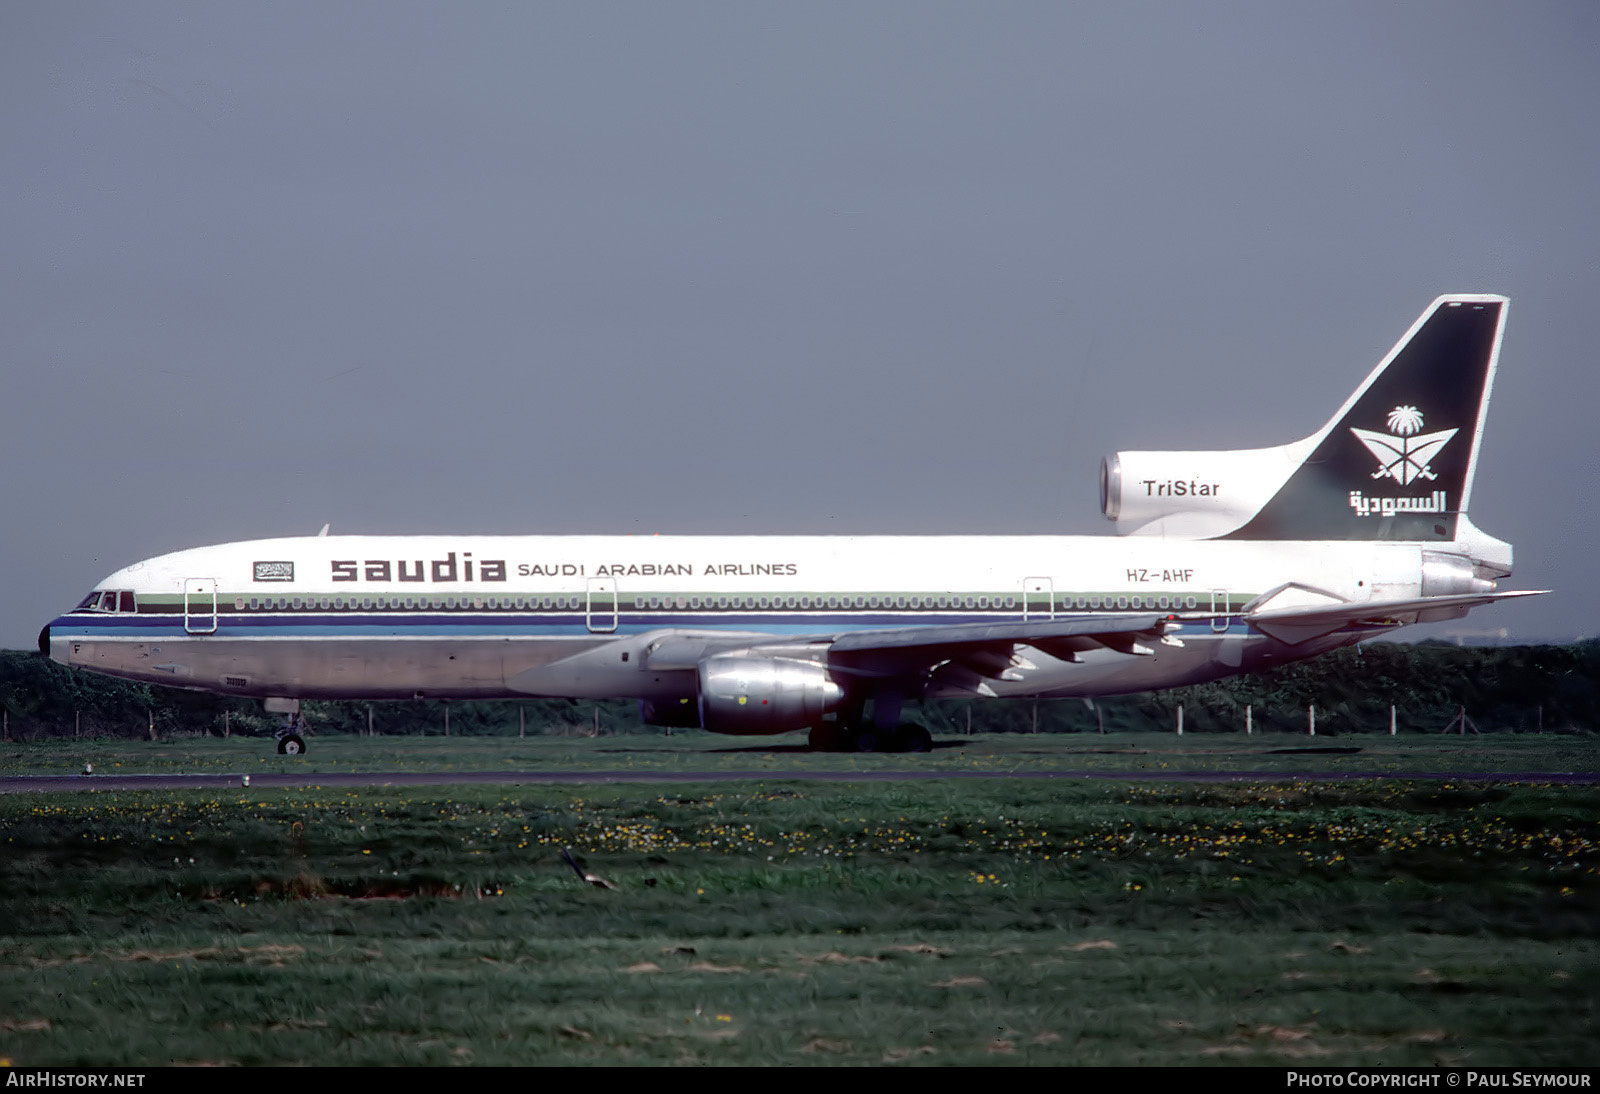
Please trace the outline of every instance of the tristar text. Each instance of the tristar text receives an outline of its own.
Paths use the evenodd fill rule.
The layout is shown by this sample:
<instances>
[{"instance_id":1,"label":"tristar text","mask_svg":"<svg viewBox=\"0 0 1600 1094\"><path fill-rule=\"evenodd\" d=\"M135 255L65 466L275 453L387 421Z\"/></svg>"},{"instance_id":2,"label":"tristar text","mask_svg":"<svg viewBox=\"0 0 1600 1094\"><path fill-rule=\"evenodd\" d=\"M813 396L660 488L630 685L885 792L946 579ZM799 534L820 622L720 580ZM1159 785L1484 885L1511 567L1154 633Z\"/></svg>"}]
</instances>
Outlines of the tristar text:
<instances>
[{"instance_id":1,"label":"tristar text","mask_svg":"<svg viewBox=\"0 0 1600 1094\"><path fill-rule=\"evenodd\" d=\"M1196 480L1171 480L1167 481L1149 480L1142 480L1148 497L1215 496L1220 493L1220 483L1203 483Z\"/></svg>"}]
</instances>

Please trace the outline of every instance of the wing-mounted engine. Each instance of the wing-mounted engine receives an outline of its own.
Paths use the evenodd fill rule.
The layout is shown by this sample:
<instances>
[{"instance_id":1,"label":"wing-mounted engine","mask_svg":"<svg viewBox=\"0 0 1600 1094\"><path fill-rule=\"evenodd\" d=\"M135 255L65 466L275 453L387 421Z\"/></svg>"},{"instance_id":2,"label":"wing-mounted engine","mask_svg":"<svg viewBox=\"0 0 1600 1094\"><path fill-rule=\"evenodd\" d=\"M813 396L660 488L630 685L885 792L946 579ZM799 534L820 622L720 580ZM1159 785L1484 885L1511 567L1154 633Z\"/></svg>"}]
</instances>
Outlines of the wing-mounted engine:
<instances>
[{"instance_id":1,"label":"wing-mounted engine","mask_svg":"<svg viewBox=\"0 0 1600 1094\"><path fill-rule=\"evenodd\" d=\"M809 727L843 704L845 690L831 678L826 666L813 661L763 655L752 650L707 656L698 663L700 724L709 731L737 735L768 735Z\"/></svg>"},{"instance_id":2,"label":"wing-mounted engine","mask_svg":"<svg viewBox=\"0 0 1600 1094\"><path fill-rule=\"evenodd\" d=\"M1148 451L1117 452L1103 459L1100 474L1101 507L1105 517L1115 523L1118 534L1150 534L1205 538L1223 535L1242 526L1272 498L1308 453L1308 441L1255 450L1166 452Z\"/></svg>"}]
</instances>

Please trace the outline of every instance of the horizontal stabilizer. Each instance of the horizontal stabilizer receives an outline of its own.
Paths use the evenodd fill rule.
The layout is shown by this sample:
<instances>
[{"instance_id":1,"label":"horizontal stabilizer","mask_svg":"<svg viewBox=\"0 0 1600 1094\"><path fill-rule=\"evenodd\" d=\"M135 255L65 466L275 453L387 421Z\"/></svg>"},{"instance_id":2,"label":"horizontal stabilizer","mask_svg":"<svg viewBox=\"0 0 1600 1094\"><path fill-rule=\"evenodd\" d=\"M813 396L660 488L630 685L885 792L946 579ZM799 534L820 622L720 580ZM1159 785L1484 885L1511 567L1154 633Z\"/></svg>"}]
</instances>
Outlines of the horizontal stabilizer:
<instances>
[{"instance_id":1,"label":"horizontal stabilizer","mask_svg":"<svg viewBox=\"0 0 1600 1094\"><path fill-rule=\"evenodd\" d=\"M1251 613L1246 618L1258 631L1292 646L1352 626L1388 626L1431 621L1430 617L1445 618L1457 617L1468 609L1501 600L1541 594L1546 590L1527 590L1492 593L1477 593L1275 609Z\"/></svg>"}]
</instances>

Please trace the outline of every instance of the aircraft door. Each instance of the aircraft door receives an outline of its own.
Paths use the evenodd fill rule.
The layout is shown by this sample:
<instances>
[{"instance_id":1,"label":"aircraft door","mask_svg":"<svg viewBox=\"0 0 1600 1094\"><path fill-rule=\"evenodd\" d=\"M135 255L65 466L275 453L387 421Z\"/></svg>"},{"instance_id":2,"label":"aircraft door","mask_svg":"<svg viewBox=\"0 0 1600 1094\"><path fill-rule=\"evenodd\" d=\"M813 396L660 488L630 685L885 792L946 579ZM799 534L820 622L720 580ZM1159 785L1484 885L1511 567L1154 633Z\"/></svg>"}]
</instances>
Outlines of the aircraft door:
<instances>
[{"instance_id":1,"label":"aircraft door","mask_svg":"<svg viewBox=\"0 0 1600 1094\"><path fill-rule=\"evenodd\" d=\"M1024 579L1023 606L1023 620L1036 619L1052 619L1054 615L1053 590L1053 579L1044 576Z\"/></svg>"},{"instance_id":2,"label":"aircraft door","mask_svg":"<svg viewBox=\"0 0 1600 1094\"><path fill-rule=\"evenodd\" d=\"M1211 628L1214 632L1221 633L1227 631L1229 624L1227 614L1229 610L1229 596L1226 591L1218 590L1213 590L1211 594L1211 611L1215 614L1211 621Z\"/></svg>"},{"instance_id":3,"label":"aircraft door","mask_svg":"<svg viewBox=\"0 0 1600 1094\"><path fill-rule=\"evenodd\" d=\"M217 584L215 579L205 578L189 578L184 581L184 603L185 631L190 634L211 634L217 631Z\"/></svg>"},{"instance_id":4,"label":"aircraft door","mask_svg":"<svg viewBox=\"0 0 1600 1094\"><path fill-rule=\"evenodd\" d=\"M616 584L613 579L590 578L587 585L586 605L587 623L589 631L595 633L610 633L616 630L618 622Z\"/></svg>"}]
</instances>

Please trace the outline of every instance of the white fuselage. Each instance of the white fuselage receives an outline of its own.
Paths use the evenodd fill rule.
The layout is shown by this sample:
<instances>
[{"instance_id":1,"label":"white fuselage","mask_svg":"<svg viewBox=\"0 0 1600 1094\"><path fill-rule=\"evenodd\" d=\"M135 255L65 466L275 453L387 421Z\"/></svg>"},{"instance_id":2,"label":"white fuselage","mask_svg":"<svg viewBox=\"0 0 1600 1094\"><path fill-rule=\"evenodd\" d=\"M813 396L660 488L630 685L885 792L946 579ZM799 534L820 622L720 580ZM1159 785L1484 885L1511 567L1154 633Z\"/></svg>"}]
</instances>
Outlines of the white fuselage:
<instances>
[{"instance_id":1,"label":"white fuselage","mask_svg":"<svg viewBox=\"0 0 1600 1094\"><path fill-rule=\"evenodd\" d=\"M1262 594L1294 582L1346 602L1418 595L1423 548L1408 543L1187 541L1154 537L1005 536L886 537L330 536L252 541L176 552L115 571L96 588L116 595L58 618L49 627L50 654L65 663L131 679L238 695L319 698L500 697L533 694L667 700L693 691L692 673L649 670L641 653L663 634L736 633L778 642L892 628L1049 619L1068 614L1170 615L1193 620L1157 657L1134 659L1112 654L1069 662L1038 655L1028 671L992 685L999 696L1108 694L1195 682L1353 642L1367 632L1344 632L1290 652L1248 627L1239 614ZM617 659L588 658L568 673L557 663L604 644L618 648Z\"/></svg>"}]
</instances>

